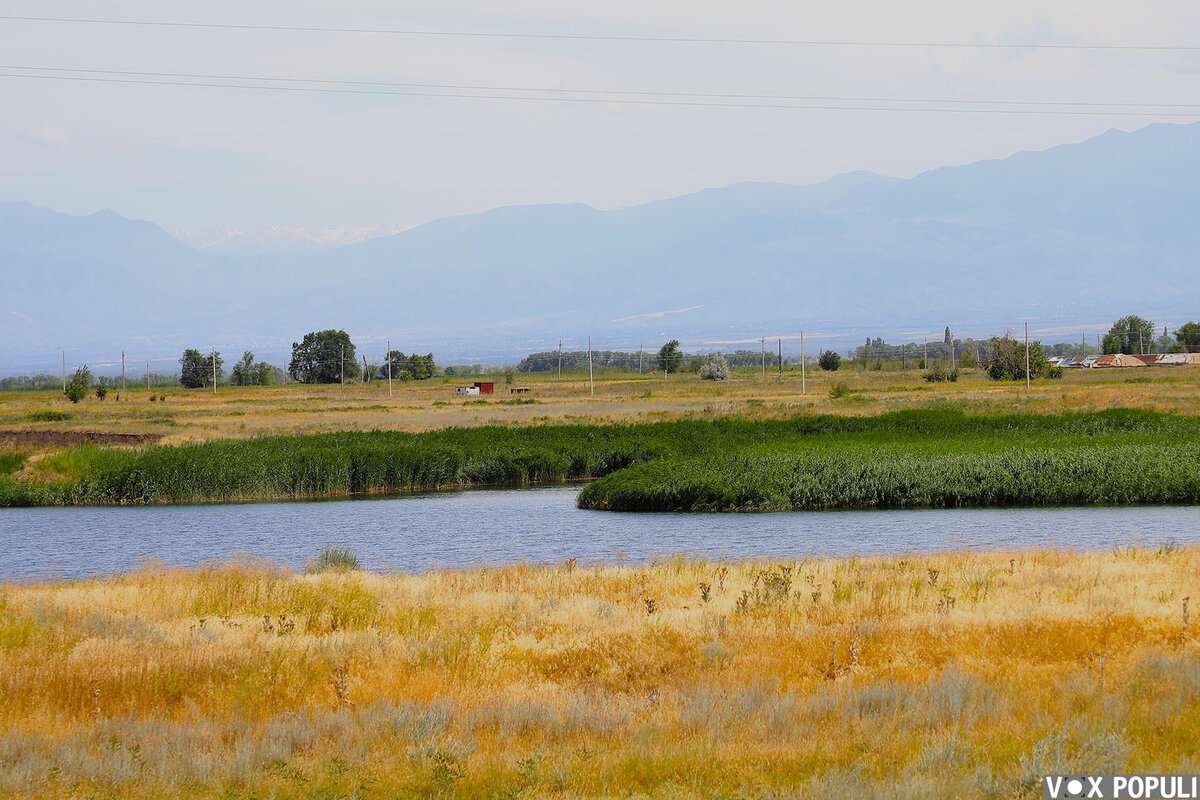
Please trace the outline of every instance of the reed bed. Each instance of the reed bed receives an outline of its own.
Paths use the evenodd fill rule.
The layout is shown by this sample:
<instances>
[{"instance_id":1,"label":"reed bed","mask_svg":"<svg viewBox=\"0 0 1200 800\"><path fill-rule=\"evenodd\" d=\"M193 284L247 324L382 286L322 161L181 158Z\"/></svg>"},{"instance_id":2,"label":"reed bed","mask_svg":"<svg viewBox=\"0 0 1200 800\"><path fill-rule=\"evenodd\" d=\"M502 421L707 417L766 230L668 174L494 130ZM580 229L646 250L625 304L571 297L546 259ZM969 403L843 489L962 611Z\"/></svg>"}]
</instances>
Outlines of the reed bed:
<instances>
[{"instance_id":1,"label":"reed bed","mask_svg":"<svg viewBox=\"0 0 1200 800\"><path fill-rule=\"evenodd\" d=\"M1163 502L1195 502L1200 494L1200 418L1131 410L1055 415L973 415L950 409L924 409L867 417L805 415L778 420L724 417L638 424L455 428L417 434L387 431L265 437L135 449L88 446L71 448L38 460L20 479L0 476L0 505L162 503L317 497L492 485L522 485L602 478L581 494L584 506L618 510L775 510L809 508Z\"/></svg>"},{"instance_id":2,"label":"reed bed","mask_svg":"<svg viewBox=\"0 0 1200 800\"><path fill-rule=\"evenodd\" d=\"M734 563L666 559L643 566L559 564L399 575L340 568L295 574L261 563L231 563L190 570L148 568L134 574L74 582L0 585L0 795L24 797L236 798L557 797L1041 797L1039 778L1048 772L1197 772L1200 725L1200 641L1188 607L1200 572L1200 549L1169 545L1084 554L1052 551Z\"/></svg>"}]
</instances>

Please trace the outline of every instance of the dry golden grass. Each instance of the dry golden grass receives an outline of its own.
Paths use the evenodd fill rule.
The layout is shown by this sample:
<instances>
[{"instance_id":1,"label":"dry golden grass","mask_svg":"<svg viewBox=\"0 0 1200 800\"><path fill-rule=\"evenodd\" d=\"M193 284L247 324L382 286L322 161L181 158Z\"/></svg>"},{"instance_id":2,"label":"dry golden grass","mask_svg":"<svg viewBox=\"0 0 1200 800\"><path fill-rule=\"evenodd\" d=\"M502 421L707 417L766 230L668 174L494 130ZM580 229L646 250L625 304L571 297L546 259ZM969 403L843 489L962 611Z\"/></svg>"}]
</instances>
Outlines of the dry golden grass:
<instances>
[{"instance_id":1,"label":"dry golden grass","mask_svg":"<svg viewBox=\"0 0 1200 800\"><path fill-rule=\"evenodd\" d=\"M738 413L752 417L778 417L801 412L863 415L948 403L981 413L1005 412L1050 413L1126 407L1200 415L1200 370L1185 368L1069 371L1063 380L1037 383L1029 393L1022 384L994 383L969 370L958 384L924 384L919 372L808 371L807 392L802 395L799 369L790 366L781 381L744 369L724 383L703 382L692 374L671 376L618 373L599 377L592 397L586 378L520 374L515 381L531 388L524 405L506 404L511 398L501 378L497 378L497 394L488 399L454 397L452 387L475 379L448 378L396 384L390 399L385 385L324 386L222 387L216 396L203 390L154 390L167 396L166 402L150 402L147 390L132 388L118 404L112 392L103 403L92 396L74 407L56 392L0 392L0 443L14 431L52 432L79 431L156 435L166 444L217 438L377 429L419 431L453 426L518 425L571 422L641 421ZM837 400L828 395L833 381L847 383L852 394ZM55 422L37 418L46 411L66 412L71 418Z\"/></svg>"},{"instance_id":2,"label":"dry golden grass","mask_svg":"<svg viewBox=\"0 0 1200 800\"><path fill-rule=\"evenodd\" d=\"M645 566L529 566L403 576L348 571L295 575L260 564L221 565L189 572L149 568L133 575L79 582L0 587L0 793L39 797L661 797L1040 796L1037 780L1044 772L1142 770L1200 772L1200 638L1186 608L1200 574L1200 549L1168 547L1099 553L1027 552L724 564L674 559Z\"/></svg>"}]
</instances>

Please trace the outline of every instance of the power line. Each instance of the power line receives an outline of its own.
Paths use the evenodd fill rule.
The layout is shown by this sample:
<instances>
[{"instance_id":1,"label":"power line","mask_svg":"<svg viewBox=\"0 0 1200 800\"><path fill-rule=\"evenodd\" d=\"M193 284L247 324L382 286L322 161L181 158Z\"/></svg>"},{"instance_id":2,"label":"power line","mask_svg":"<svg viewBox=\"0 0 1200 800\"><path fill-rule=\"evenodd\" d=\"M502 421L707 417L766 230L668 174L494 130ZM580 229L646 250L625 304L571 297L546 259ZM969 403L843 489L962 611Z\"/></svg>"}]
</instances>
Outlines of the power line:
<instances>
[{"instance_id":1,"label":"power line","mask_svg":"<svg viewBox=\"0 0 1200 800\"><path fill-rule=\"evenodd\" d=\"M1088 44L1070 43L915 41L873 40L838 40L759 38L656 36L514 32L464 31L396 28L373 28L189 22L98 18L0 15L0 20L32 22L200 29L414 36L470 38L698 44L834 47L925 48L958 49L966 48L1040 50L1161 51L1200 51L1200 45L1121 44Z\"/></svg>"},{"instance_id":2,"label":"power line","mask_svg":"<svg viewBox=\"0 0 1200 800\"><path fill-rule=\"evenodd\" d=\"M659 97L836 102L867 102L1019 106L1115 107L1124 108L1174 108L1199 109L1200 103L1133 102L971 99L811 95L683 92L551 87L402 82L220 74L121 70L0 64L0 70L14 70L95 75L113 75L155 78L311 84L476 91L521 92Z\"/></svg>"},{"instance_id":3,"label":"power line","mask_svg":"<svg viewBox=\"0 0 1200 800\"><path fill-rule=\"evenodd\" d=\"M964 108L928 108L896 106L835 105L768 103L733 103L713 101L615 98L472 94L422 91L386 91L382 90L222 83L208 81L158 80L70 75L60 75L0 73L0 78L134 85L212 88L309 93L405 97L422 97L505 101L631 105L718 108L925 113L972 113L1017 115L1155 117L1190 118L1200 117L1200 113L1181 112L1076 110L1070 109Z\"/></svg>"}]
</instances>

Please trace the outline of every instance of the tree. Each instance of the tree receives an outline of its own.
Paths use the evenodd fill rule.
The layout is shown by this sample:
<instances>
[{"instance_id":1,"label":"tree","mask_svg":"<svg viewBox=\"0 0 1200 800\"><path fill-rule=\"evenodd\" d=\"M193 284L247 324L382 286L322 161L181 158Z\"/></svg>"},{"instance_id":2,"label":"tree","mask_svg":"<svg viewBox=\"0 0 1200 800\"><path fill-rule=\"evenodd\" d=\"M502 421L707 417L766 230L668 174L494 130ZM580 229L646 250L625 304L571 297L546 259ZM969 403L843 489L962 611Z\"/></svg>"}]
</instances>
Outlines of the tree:
<instances>
[{"instance_id":1,"label":"tree","mask_svg":"<svg viewBox=\"0 0 1200 800\"><path fill-rule=\"evenodd\" d=\"M952 337L950 328L948 326L945 328L944 339L944 343L948 345L952 343Z\"/></svg>"},{"instance_id":2,"label":"tree","mask_svg":"<svg viewBox=\"0 0 1200 800\"><path fill-rule=\"evenodd\" d=\"M1178 344L1184 352L1200 352L1200 323L1194 322L1189 322L1182 325L1176 330L1175 337Z\"/></svg>"},{"instance_id":3,"label":"tree","mask_svg":"<svg viewBox=\"0 0 1200 800\"><path fill-rule=\"evenodd\" d=\"M1115 322L1103 340L1103 346L1106 354L1120 353L1129 354L1134 354L1148 351L1154 342L1154 326L1152 322L1135 315L1129 315Z\"/></svg>"},{"instance_id":4,"label":"tree","mask_svg":"<svg viewBox=\"0 0 1200 800\"><path fill-rule=\"evenodd\" d=\"M722 381L729 379L729 369L727 361L720 353L709 356L699 370L699 377L704 380Z\"/></svg>"},{"instance_id":5,"label":"tree","mask_svg":"<svg viewBox=\"0 0 1200 800\"><path fill-rule=\"evenodd\" d=\"M977 365L977 358L974 350L965 350L960 358L959 365L965 369L974 369Z\"/></svg>"},{"instance_id":6,"label":"tree","mask_svg":"<svg viewBox=\"0 0 1200 800\"><path fill-rule=\"evenodd\" d=\"M271 382L272 372L272 367L265 362L255 360L253 352L245 351L242 357L235 365L231 373L230 380L231 384L238 386L266 385Z\"/></svg>"},{"instance_id":7,"label":"tree","mask_svg":"<svg viewBox=\"0 0 1200 800\"><path fill-rule=\"evenodd\" d=\"M994 380L1026 380L1026 349L1024 343L1006 335L991 339L992 358L988 371L989 377ZM1062 368L1051 367L1040 342L1029 342L1029 373L1031 380L1042 377L1051 378L1062 378Z\"/></svg>"},{"instance_id":8,"label":"tree","mask_svg":"<svg viewBox=\"0 0 1200 800\"><path fill-rule=\"evenodd\" d=\"M219 352L204 354L195 349L186 349L179 362L181 367L180 384L186 388L204 388L213 386L214 369L213 364L215 357L216 363L216 375L218 382L224 376L223 367L223 360Z\"/></svg>"},{"instance_id":9,"label":"tree","mask_svg":"<svg viewBox=\"0 0 1200 800\"><path fill-rule=\"evenodd\" d=\"M181 367L180 382L184 388L200 388L206 385L205 378L204 357L197 349L186 349L179 361Z\"/></svg>"},{"instance_id":10,"label":"tree","mask_svg":"<svg viewBox=\"0 0 1200 800\"><path fill-rule=\"evenodd\" d=\"M99 401L104 401L107 395L108 391L106 386L101 383L97 385L95 391L95 395ZM117 398L119 402L119 393Z\"/></svg>"},{"instance_id":11,"label":"tree","mask_svg":"<svg viewBox=\"0 0 1200 800\"><path fill-rule=\"evenodd\" d=\"M302 341L292 345L292 354L288 372L297 381L310 384L323 383L340 383L343 377L348 381L358 379L360 368L355 356L355 346L345 331L329 329L305 334Z\"/></svg>"},{"instance_id":12,"label":"tree","mask_svg":"<svg viewBox=\"0 0 1200 800\"><path fill-rule=\"evenodd\" d=\"M380 369L379 375L386 379L388 375L389 364L393 380L423 380L433 378L436 373L436 365L432 353L421 355L415 353L408 355L398 350L393 350L387 356L383 365Z\"/></svg>"},{"instance_id":13,"label":"tree","mask_svg":"<svg viewBox=\"0 0 1200 800\"><path fill-rule=\"evenodd\" d=\"M69 400L74 404L80 402L88 393L93 380L89 369L86 365L77 368L70 380L67 382L64 393Z\"/></svg>"},{"instance_id":14,"label":"tree","mask_svg":"<svg viewBox=\"0 0 1200 800\"><path fill-rule=\"evenodd\" d=\"M837 352L830 350L826 350L819 355L818 362L821 369L827 371L836 371L840 368L842 360L841 356Z\"/></svg>"},{"instance_id":15,"label":"tree","mask_svg":"<svg viewBox=\"0 0 1200 800\"><path fill-rule=\"evenodd\" d=\"M683 354L678 340L672 339L661 347L657 357L659 368L668 373L674 373L679 371L683 361Z\"/></svg>"}]
</instances>

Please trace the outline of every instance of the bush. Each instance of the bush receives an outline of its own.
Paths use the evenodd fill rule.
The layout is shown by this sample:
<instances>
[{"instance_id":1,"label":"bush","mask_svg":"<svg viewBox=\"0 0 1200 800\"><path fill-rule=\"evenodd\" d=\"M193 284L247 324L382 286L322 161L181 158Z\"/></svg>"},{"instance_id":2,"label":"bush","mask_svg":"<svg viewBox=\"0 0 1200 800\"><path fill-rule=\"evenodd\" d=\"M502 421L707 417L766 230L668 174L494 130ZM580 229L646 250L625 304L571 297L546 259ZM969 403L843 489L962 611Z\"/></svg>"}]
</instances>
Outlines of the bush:
<instances>
[{"instance_id":1,"label":"bush","mask_svg":"<svg viewBox=\"0 0 1200 800\"><path fill-rule=\"evenodd\" d=\"M102 401L106 398L107 394L107 388L102 385L98 385L95 389L95 394L98 399Z\"/></svg>"},{"instance_id":2,"label":"bush","mask_svg":"<svg viewBox=\"0 0 1200 800\"><path fill-rule=\"evenodd\" d=\"M850 394L850 390L847 384L843 382L836 382L831 385L829 392L829 396L834 399L846 397Z\"/></svg>"},{"instance_id":3,"label":"bush","mask_svg":"<svg viewBox=\"0 0 1200 800\"><path fill-rule=\"evenodd\" d=\"M67 384L64 393L69 400L73 403L78 403L88 394L92 381L92 376L87 366L82 366L77 369L72 377Z\"/></svg>"},{"instance_id":4,"label":"bush","mask_svg":"<svg viewBox=\"0 0 1200 800\"><path fill-rule=\"evenodd\" d=\"M362 569L361 564L356 555L349 548L341 547L327 547L323 548L317 558L308 565L308 572L313 573L332 571L357 571Z\"/></svg>"},{"instance_id":5,"label":"bush","mask_svg":"<svg viewBox=\"0 0 1200 800\"><path fill-rule=\"evenodd\" d=\"M929 370L923 376L925 381L929 383L948 382L957 382L959 375L957 369L949 371L944 363L939 361L933 363Z\"/></svg>"},{"instance_id":6,"label":"bush","mask_svg":"<svg viewBox=\"0 0 1200 800\"><path fill-rule=\"evenodd\" d=\"M704 380L722 381L729 379L729 368L726 360L721 354L715 354L710 356L701 367L699 371L700 378Z\"/></svg>"},{"instance_id":7,"label":"bush","mask_svg":"<svg viewBox=\"0 0 1200 800\"><path fill-rule=\"evenodd\" d=\"M840 368L842 359L838 353L831 350L826 350L819 355L818 363L821 369L827 371L836 371Z\"/></svg>"},{"instance_id":8,"label":"bush","mask_svg":"<svg viewBox=\"0 0 1200 800\"><path fill-rule=\"evenodd\" d=\"M1006 380L1023 381L1026 377L1026 353L1024 344L1009 336L992 338L992 360L988 370L989 377L994 380ZM1042 377L1054 379L1063 377L1061 368L1051 367L1040 342L1035 341L1029 344L1029 378L1034 379Z\"/></svg>"}]
</instances>

